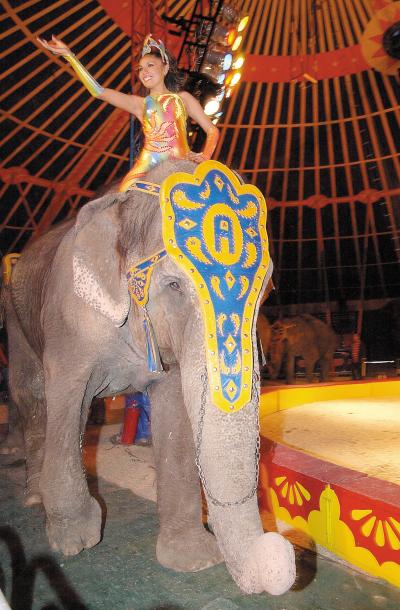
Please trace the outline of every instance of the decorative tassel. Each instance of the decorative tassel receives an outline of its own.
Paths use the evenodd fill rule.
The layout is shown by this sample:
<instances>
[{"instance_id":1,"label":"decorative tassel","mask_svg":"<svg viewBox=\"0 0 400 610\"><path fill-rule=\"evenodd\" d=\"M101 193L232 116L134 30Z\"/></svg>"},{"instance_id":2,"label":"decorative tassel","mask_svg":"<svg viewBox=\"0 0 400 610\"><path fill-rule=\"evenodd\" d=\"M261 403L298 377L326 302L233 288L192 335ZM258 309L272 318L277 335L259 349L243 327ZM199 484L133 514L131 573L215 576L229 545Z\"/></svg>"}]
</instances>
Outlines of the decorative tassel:
<instances>
[{"instance_id":1,"label":"decorative tassel","mask_svg":"<svg viewBox=\"0 0 400 610\"><path fill-rule=\"evenodd\" d=\"M143 307L144 317L143 323L146 337L146 341L148 362L148 367L151 372L162 372L164 369L162 365L161 359L157 342L152 324L146 308L147 307Z\"/></svg>"}]
</instances>

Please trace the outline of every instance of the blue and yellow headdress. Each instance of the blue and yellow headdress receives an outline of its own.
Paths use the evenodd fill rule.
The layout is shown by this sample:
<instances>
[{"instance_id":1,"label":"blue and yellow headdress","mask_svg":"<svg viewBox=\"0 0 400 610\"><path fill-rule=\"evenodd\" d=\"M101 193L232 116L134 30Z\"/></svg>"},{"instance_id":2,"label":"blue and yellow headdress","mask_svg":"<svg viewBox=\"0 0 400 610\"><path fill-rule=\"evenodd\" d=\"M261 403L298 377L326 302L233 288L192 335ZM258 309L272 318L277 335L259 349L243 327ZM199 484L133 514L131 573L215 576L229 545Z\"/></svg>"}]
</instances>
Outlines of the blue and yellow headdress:
<instances>
[{"instance_id":1,"label":"blue and yellow headdress","mask_svg":"<svg viewBox=\"0 0 400 610\"><path fill-rule=\"evenodd\" d=\"M142 57L146 55L151 53L153 49L157 50L160 54L161 58L164 63L168 65L169 63L168 57L166 51L165 46L161 40L157 40L152 37L152 34L148 34L145 39L143 45L141 56Z\"/></svg>"}]
</instances>

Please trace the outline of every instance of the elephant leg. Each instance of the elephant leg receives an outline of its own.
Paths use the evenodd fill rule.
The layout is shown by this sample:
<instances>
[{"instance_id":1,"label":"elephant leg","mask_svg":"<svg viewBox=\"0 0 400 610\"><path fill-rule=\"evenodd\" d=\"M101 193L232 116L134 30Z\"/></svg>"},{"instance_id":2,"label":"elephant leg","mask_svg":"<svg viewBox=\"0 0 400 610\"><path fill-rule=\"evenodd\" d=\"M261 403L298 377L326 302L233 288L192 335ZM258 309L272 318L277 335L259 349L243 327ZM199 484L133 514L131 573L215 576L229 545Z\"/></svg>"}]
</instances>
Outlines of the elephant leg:
<instances>
[{"instance_id":1,"label":"elephant leg","mask_svg":"<svg viewBox=\"0 0 400 610\"><path fill-rule=\"evenodd\" d=\"M202 521L202 512L201 493L198 472L195 463L195 452L192 431L183 400L179 367L173 367L160 382L151 386L149 393L152 407L152 436L157 475L157 494L160 525L156 551L158 561L165 567L178 571L191 572L202 570L223 561L214 536L205 530Z\"/></svg>"},{"instance_id":2,"label":"elephant leg","mask_svg":"<svg viewBox=\"0 0 400 610\"><path fill-rule=\"evenodd\" d=\"M295 377L295 357L291 355L287 354L286 369L286 380L287 384L291 384L294 383Z\"/></svg>"},{"instance_id":3,"label":"elephant leg","mask_svg":"<svg viewBox=\"0 0 400 610\"><path fill-rule=\"evenodd\" d=\"M305 361L305 373L307 381L310 385L313 381L313 373L316 365L316 361L308 359L306 360Z\"/></svg>"},{"instance_id":4,"label":"elephant leg","mask_svg":"<svg viewBox=\"0 0 400 610\"><path fill-rule=\"evenodd\" d=\"M27 341L20 327L14 312L10 312L8 328L9 340L9 387L11 396L18 410L22 425L26 465L26 482L24 502L26 506L41 503L41 498L39 487L39 481L42 465L45 439L46 419L46 406L44 392L44 377L41 363Z\"/></svg>"},{"instance_id":5,"label":"elephant leg","mask_svg":"<svg viewBox=\"0 0 400 610\"><path fill-rule=\"evenodd\" d=\"M327 356L323 356L320 361L320 369L321 373L320 375L321 381L326 381L328 378L331 366L332 358L331 354Z\"/></svg>"},{"instance_id":6,"label":"elephant leg","mask_svg":"<svg viewBox=\"0 0 400 610\"><path fill-rule=\"evenodd\" d=\"M75 555L85 548L90 548L99 542L101 535L101 509L97 501L90 495L82 462L81 448L83 435L82 414L86 412L91 398L87 390L87 381L90 375L86 373L78 358L71 357L69 362L60 362L54 363L54 359L49 358L45 362L45 377L46 399L48 411L44 460L40 481L40 487L46 514L46 529L51 547L65 555ZM81 376L74 377L71 373L71 368L80 372Z\"/></svg>"}]
</instances>

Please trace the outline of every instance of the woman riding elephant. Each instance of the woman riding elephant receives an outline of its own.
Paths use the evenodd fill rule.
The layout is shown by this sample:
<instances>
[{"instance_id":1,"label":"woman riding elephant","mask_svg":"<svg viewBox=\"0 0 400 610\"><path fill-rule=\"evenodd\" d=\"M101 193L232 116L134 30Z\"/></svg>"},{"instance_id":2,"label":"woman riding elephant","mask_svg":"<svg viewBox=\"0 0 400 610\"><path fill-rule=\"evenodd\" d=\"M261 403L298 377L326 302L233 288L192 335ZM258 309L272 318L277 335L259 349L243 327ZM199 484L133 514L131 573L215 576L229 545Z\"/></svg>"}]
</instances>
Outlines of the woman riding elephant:
<instances>
[{"instance_id":1,"label":"woman riding elephant","mask_svg":"<svg viewBox=\"0 0 400 610\"><path fill-rule=\"evenodd\" d=\"M118 193L110 192L84 206L76 218L54 228L23 251L1 300L5 303L10 355L10 389L23 419L27 470L26 504L44 503L47 533L52 548L71 556L98 543L101 536L101 509L89 492L82 463L82 438L92 398L148 389L152 406L152 433L157 476L157 498L160 526L156 551L160 564L179 571L198 571L224 560L235 581L247 593L282 594L292 586L295 577L294 548L278 533L263 533L257 502L259 376L256 349L255 319L261 294L272 272L268 256L265 202L256 187L244 186L234 173L211 161L198 166L182 156L201 162L203 157L169 150L172 126L162 113L183 107L209 134L204 156L211 156L217 133L187 93L172 98L163 86L167 65L144 47L140 76L160 105L161 126L158 122L158 110L148 111L153 101L99 89L96 82L90 84L99 95L154 125L152 140L146 139L156 150L154 167L147 152L123 182ZM152 319L164 368L162 373L148 370L141 304L133 298L132 279L146 296L146 312ZM214 537L203 528L200 477L205 493ZM175 230L183 236L183 243L194 262L182 269ZM55 40L49 49L62 54L68 49ZM206 288L195 263L209 271ZM143 168L147 171L143 190L138 190ZM221 304L222 310L214 309L211 294ZM68 54L67 58L78 71L82 70ZM215 326L204 333L211 318ZM169 209L174 200L177 210Z\"/></svg>"}]
</instances>

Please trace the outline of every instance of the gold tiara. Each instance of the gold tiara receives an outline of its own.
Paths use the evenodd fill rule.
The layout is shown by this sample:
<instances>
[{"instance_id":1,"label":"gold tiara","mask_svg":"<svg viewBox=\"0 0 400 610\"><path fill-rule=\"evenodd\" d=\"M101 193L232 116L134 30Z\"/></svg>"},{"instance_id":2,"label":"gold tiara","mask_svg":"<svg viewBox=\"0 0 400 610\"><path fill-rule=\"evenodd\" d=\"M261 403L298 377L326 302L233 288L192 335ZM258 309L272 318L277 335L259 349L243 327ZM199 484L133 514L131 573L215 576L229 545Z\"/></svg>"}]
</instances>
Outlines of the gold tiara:
<instances>
[{"instance_id":1,"label":"gold tiara","mask_svg":"<svg viewBox=\"0 0 400 610\"><path fill-rule=\"evenodd\" d=\"M143 45L142 51L141 53L141 57L152 52L152 48L158 50L164 63L169 64L168 58L166 52L165 46L161 40L155 40L150 33L145 38Z\"/></svg>"}]
</instances>

